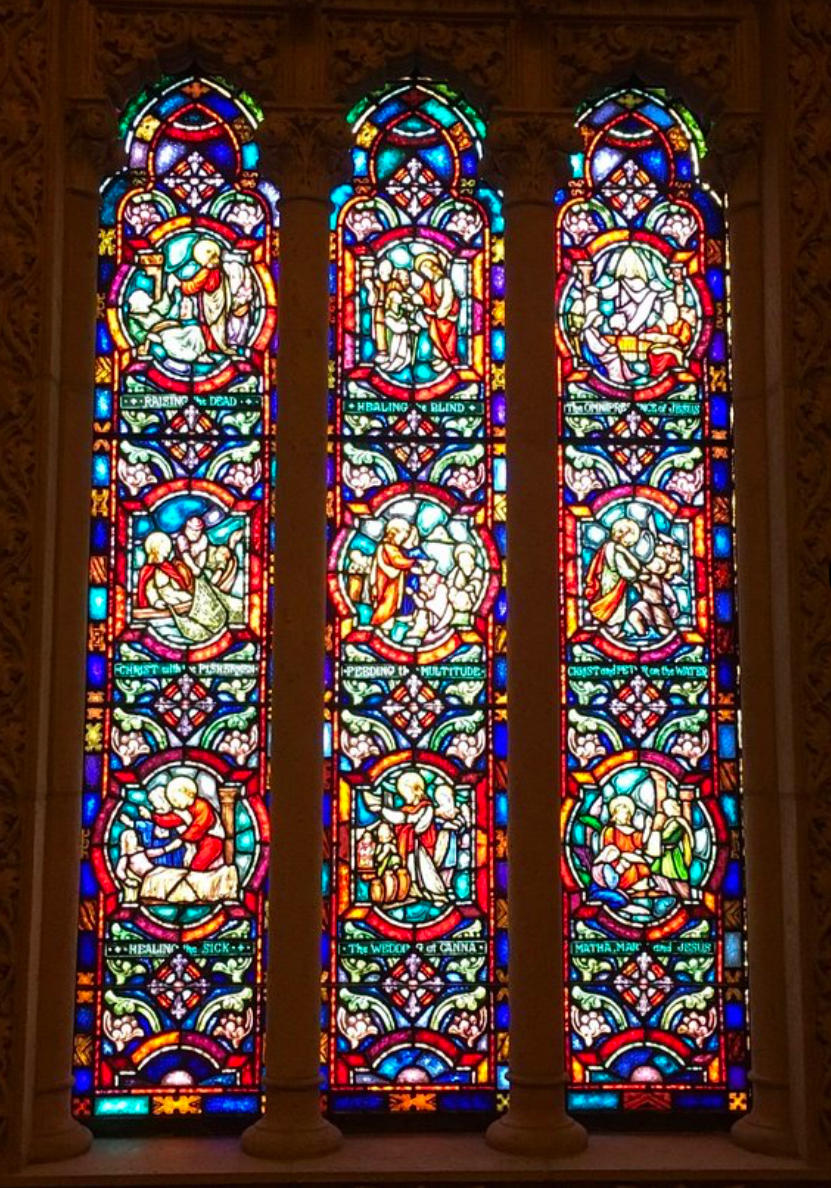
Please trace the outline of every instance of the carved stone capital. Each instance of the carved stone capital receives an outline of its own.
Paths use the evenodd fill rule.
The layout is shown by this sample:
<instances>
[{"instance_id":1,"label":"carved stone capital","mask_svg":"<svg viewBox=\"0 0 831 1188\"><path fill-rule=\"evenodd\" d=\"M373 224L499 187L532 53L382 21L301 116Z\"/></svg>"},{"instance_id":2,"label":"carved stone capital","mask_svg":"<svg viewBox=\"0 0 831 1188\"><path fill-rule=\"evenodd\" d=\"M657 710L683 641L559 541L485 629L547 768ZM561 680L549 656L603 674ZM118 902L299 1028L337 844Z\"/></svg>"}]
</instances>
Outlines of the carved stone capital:
<instances>
[{"instance_id":1,"label":"carved stone capital","mask_svg":"<svg viewBox=\"0 0 831 1188\"><path fill-rule=\"evenodd\" d=\"M77 99L69 101L65 114L67 157L67 178L70 186L90 193L96 193L102 179L116 170L125 163L118 136L117 116L114 106L103 98Z\"/></svg>"},{"instance_id":2,"label":"carved stone capital","mask_svg":"<svg viewBox=\"0 0 831 1188\"><path fill-rule=\"evenodd\" d=\"M280 187L284 200L301 197L327 200L332 187L350 176L349 150L351 146L349 130L341 114L305 112L279 113L268 115L257 137L261 150L261 171Z\"/></svg>"},{"instance_id":3,"label":"carved stone capital","mask_svg":"<svg viewBox=\"0 0 831 1188\"><path fill-rule=\"evenodd\" d=\"M703 173L720 191L731 191L744 172L758 162L762 144L762 117L755 113L726 113L716 119L707 139L709 152L703 163Z\"/></svg>"},{"instance_id":4,"label":"carved stone capital","mask_svg":"<svg viewBox=\"0 0 831 1188\"><path fill-rule=\"evenodd\" d=\"M483 173L503 188L507 205L519 203L550 203L557 182L563 176L563 158L579 147L579 139L571 117L566 115L518 116L497 116L492 122L486 143L486 162Z\"/></svg>"}]
</instances>

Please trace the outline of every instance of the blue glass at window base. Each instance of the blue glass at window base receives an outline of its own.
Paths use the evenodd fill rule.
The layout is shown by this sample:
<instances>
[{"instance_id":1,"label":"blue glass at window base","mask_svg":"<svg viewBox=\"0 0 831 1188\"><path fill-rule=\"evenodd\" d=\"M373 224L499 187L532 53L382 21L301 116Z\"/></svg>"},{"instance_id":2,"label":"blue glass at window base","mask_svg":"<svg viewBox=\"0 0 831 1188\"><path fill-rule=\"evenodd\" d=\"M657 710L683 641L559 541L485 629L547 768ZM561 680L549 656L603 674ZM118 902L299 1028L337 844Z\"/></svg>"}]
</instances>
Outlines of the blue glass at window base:
<instances>
[{"instance_id":1,"label":"blue glass at window base","mask_svg":"<svg viewBox=\"0 0 831 1188\"><path fill-rule=\"evenodd\" d=\"M620 1103L620 1094L616 1092L607 1092L599 1090L590 1091L583 1091L569 1090L567 1094L568 1108L572 1110L610 1110L617 1109Z\"/></svg>"},{"instance_id":2,"label":"blue glass at window base","mask_svg":"<svg viewBox=\"0 0 831 1188\"><path fill-rule=\"evenodd\" d=\"M238 1114L255 1115L259 1114L261 1107L260 1096L251 1094L247 1096L241 1095L232 1096L212 1095L206 1096L203 1106L204 1114Z\"/></svg>"}]
</instances>

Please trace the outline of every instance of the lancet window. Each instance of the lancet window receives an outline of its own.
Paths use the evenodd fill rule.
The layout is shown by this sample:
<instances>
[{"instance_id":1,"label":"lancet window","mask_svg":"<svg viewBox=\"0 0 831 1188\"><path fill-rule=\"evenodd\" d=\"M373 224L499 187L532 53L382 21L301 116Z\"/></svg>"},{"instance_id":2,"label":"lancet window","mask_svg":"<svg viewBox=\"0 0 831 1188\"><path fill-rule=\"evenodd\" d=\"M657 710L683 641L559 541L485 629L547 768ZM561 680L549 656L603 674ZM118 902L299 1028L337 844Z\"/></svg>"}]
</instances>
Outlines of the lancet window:
<instances>
[{"instance_id":1,"label":"lancet window","mask_svg":"<svg viewBox=\"0 0 831 1188\"><path fill-rule=\"evenodd\" d=\"M275 400L273 362L276 317L277 191L257 173L256 130L262 114L249 96L219 79L194 76L163 80L129 105L121 125L127 162L101 189L92 469L87 679L74 1076L74 1111L90 1121L255 1113L260 1109L264 990L263 934L269 833L266 797L267 698L269 681L271 432Z\"/></svg>"},{"instance_id":2,"label":"lancet window","mask_svg":"<svg viewBox=\"0 0 831 1188\"><path fill-rule=\"evenodd\" d=\"M486 128L475 111L446 85L421 78L390 85L359 104L349 116L354 136L353 179L334 193L331 272L332 318L327 750L328 754L324 1072L331 1111L489 1111L506 1085L506 762L504 539L504 276L500 196L477 179Z\"/></svg>"},{"instance_id":3,"label":"lancet window","mask_svg":"<svg viewBox=\"0 0 831 1188\"><path fill-rule=\"evenodd\" d=\"M574 179L556 195L556 234L562 686L562 813L568 1100L572 1109L740 1112L747 1108L747 1018L731 424L729 281L724 205L699 175L706 144L693 116L661 91L628 86L582 108L578 120L585 150L574 158Z\"/></svg>"}]
</instances>

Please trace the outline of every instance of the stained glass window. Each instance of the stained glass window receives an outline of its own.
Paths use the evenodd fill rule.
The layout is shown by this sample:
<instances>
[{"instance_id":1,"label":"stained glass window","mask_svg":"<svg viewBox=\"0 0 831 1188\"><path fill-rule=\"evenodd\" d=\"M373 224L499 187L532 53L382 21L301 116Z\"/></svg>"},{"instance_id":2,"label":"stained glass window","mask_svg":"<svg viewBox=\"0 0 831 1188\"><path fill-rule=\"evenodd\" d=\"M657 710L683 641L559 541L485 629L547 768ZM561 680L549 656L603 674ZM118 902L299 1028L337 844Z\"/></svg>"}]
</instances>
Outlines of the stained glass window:
<instances>
[{"instance_id":1,"label":"stained glass window","mask_svg":"<svg viewBox=\"0 0 831 1188\"><path fill-rule=\"evenodd\" d=\"M332 317L327 752L329 759L327 812L324 1075L332 1111L492 1111L504 1081L507 1018L505 884L506 785L504 531L504 276L500 196L477 180L485 128L479 116L444 84L420 79L393 84L359 104L349 116L354 135L353 180L334 193L331 275Z\"/></svg>"},{"instance_id":2,"label":"stained glass window","mask_svg":"<svg viewBox=\"0 0 831 1188\"><path fill-rule=\"evenodd\" d=\"M165 80L130 103L121 126L128 164L101 187L94 409L83 823L74 1077L76 1114L94 1119L257 1113L260 1107L264 974L263 938L268 838L265 779L270 599L268 558L277 237L276 190L258 176L254 134L262 116L250 97L221 80L190 76Z\"/></svg>"},{"instance_id":3,"label":"stained glass window","mask_svg":"<svg viewBox=\"0 0 831 1188\"><path fill-rule=\"evenodd\" d=\"M565 974L568 988L567 1050L570 1108L593 1110L744 1111L747 1107L747 1015L741 826L738 680L732 484L728 261L723 204L699 176L705 142L693 116L663 93L630 86L584 108L577 117L586 150L575 157L572 184L558 193L556 246L563 708L562 713Z\"/></svg>"}]
</instances>

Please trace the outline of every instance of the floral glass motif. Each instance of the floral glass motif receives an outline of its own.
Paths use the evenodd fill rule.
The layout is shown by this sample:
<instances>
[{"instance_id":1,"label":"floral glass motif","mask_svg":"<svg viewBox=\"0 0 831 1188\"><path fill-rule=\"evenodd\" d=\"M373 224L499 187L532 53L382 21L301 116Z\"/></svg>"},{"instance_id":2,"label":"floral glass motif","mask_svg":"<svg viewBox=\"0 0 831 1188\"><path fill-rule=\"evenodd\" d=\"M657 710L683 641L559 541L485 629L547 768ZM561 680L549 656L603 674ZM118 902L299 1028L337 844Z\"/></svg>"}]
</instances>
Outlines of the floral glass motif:
<instances>
[{"instance_id":1,"label":"floral glass motif","mask_svg":"<svg viewBox=\"0 0 831 1188\"><path fill-rule=\"evenodd\" d=\"M269 547L277 252L277 191L258 176L255 132L262 116L249 97L218 78L170 78L135 99L122 119L127 166L103 185L100 204L98 317L96 343L82 862L74 1064L75 1112L91 1120L258 1113L263 1033L265 886L268 851L266 752L270 591Z\"/></svg>"},{"instance_id":2,"label":"floral glass motif","mask_svg":"<svg viewBox=\"0 0 831 1188\"><path fill-rule=\"evenodd\" d=\"M747 1002L741 825L737 639L733 527L728 262L723 204L698 174L705 141L692 116L663 93L630 86L584 108L577 119L586 150L574 158L574 181L557 195L556 272L562 620L563 867L569 1104L574 1110L744 1111L747 1107Z\"/></svg>"},{"instance_id":3,"label":"floral glass motif","mask_svg":"<svg viewBox=\"0 0 831 1188\"><path fill-rule=\"evenodd\" d=\"M327 846L324 868L326 911L323 1065L331 1111L493 1111L504 1096L507 1016L506 979L504 541L504 272L500 197L477 180L485 126L461 98L440 83L419 79L393 84L359 104L349 117L354 132L353 181L334 193L331 280L333 305L330 440L330 531L327 708Z\"/></svg>"}]
</instances>

